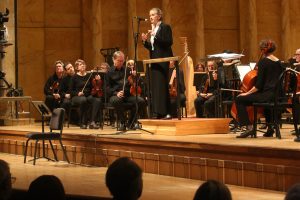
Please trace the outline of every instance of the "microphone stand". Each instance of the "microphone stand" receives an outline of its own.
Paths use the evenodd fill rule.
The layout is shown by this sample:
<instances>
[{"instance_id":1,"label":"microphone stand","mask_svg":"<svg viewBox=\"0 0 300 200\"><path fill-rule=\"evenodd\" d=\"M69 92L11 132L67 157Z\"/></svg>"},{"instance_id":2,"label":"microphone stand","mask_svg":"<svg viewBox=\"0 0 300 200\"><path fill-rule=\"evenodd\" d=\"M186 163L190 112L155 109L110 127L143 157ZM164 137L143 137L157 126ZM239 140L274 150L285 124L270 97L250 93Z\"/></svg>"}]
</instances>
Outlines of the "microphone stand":
<instances>
[{"instance_id":1,"label":"microphone stand","mask_svg":"<svg viewBox=\"0 0 300 200\"><path fill-rule=\"evenodd\" d=\"M138 40L140 33L139 34L140 25L140 21L144 20L140 18L136 18L137 20L137 28L136 32L134 32L133 19L132 20L132 26L134 42L134 67L136 71L135 86L136 86L135 89L135 104L136 110L134 118L132 123L134 124L138 124L135 128L136 129L142 130L151 134L155 134L153 132L143 129L142 128L140 124L139 125L138 122L138 113L139 109L138 100L138 80L137 76L138 74L137 70L138 70L136 65L137 63L137 50Z\"/></svg>"}]
</instances>

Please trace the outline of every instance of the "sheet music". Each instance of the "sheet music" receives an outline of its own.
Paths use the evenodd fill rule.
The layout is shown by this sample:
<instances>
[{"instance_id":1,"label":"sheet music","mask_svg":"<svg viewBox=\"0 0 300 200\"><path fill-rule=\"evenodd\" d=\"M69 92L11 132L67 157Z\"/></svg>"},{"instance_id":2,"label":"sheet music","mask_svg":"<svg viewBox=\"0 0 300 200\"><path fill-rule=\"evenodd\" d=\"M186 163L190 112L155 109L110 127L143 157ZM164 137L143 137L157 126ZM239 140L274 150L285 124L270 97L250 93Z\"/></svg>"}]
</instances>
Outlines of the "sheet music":
<instances>
[{"instance_id":1,"label":"sheet music","mask_svg":"<svg viewBox=\"0 0 300 200\"><path fill-rule=\"evenodd\" d=\"M251 71L251 69L250 65L237 65L236 68L239 74L240 80L242 81L245 75L250 71Z\"/></svg>"},{"instance_id":2,"label":"sheet music","mask_svg":"<svg viewBox=\"0 0 300 200\"><path fill-rule=\"evenodd\" d=\"M229 53L218 53L220 54L216 54L208 55L208 58L217 57L224 59L238 59L242 57L243 56L244 56L243 54Z\"/></svg>"},{"instance_id":3,"label":"sheet music","mask_svg":"<svg viewBox=\"0 0 300 200\"><path fill-rule=\"evenodd\" d=\"M255 67L256 65L256 63L254 62L250 62L250 64L249 64L252 71Z\"/></svg>"}]
</instances>

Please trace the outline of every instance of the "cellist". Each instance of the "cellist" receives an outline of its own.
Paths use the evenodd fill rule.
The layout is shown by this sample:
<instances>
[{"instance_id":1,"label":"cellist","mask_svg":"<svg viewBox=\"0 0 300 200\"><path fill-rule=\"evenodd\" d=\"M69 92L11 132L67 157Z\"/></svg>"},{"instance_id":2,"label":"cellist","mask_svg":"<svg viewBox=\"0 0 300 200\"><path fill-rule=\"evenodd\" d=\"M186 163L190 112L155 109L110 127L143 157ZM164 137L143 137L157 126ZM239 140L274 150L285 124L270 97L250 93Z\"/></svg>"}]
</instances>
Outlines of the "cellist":
<instances>
[{"instance_id":1,"label":"cellist","mask_svg":"<svg viewBox=\"0 0 300 200\"><path fill-rule=\"evenodd\" d=\"M256 130L253 130L253 126L250 121L246 107L251 105L254 102L267 102L273 100L274 91L276 84L283 69L280 60L272 54L276 50L276 46L275 42L269 39L265 39L260 42L259 46L261 51L261 58L257 64L257 79L255 85L248 91L239 95L235 100L237 111L238 122L242 126L246 126L246 131L242 133L236 138L245 138L249 136L254 136ZM274 133L273 128L268 125L268 129L264 136L265 137L272 137ZM265 109L264 114L266 119L267 125L270 121L270 117L271 115L270 110Z\"/></svg>"}]
</instances>

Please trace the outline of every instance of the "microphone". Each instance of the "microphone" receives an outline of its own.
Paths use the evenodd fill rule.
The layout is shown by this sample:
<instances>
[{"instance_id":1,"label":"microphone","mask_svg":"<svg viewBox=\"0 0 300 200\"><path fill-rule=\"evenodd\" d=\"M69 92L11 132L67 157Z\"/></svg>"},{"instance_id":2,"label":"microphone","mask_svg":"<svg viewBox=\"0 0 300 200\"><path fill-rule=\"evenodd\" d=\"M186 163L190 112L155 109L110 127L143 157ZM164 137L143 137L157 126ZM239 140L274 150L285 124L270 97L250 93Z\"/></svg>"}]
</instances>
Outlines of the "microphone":
<instances>
[{"instance_id":1,"label":"microphone","mask_svg":"<svg viewBox=\"0 0 300 200\"><path fill-rule=\"evenodd\" d=\"M133 17L137 19L140 21L148 21L148 19L143 17L137 16Z\"/></svg>"}]
</instances>

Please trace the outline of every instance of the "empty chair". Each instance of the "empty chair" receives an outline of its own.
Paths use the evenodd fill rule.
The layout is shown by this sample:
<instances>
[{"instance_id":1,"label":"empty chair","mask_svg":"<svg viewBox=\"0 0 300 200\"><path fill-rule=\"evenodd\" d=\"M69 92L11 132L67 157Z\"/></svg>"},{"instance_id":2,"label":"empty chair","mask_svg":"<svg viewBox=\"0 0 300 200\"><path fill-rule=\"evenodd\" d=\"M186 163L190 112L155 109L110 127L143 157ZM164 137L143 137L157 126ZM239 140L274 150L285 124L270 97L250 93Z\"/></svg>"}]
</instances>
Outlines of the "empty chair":
<instances>
[{"instance_id":1,"label":"empty chair","mask_svg":"<svg viewBox=\"0 0 300 200\"><path fill-rule=\"evenodd\" d=\"M49 141L55 160L58 161L57 156L55 152L53 147L52 140L58 140L61 146L64 156L68 163L69 163L69 159L68 159L66 151L62 143L62 134L64 121L65 111L63 108L57 108L53 110L49 125L50 127L50 132L32 132L27 134L26 136L27 138L24 155L24 163L26 163L26 158L27 154L28 144L30 140L35 140L34 155L33 163L35 166L35 164L37 157L36 158L37 148L38 142L41 141L43 142L43 157L45 157L45 146L44 141L47 140ZM58 132L53 132L53 131L57 131Z\"/></svg>"}]
</instances>

